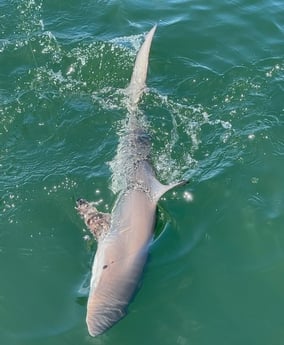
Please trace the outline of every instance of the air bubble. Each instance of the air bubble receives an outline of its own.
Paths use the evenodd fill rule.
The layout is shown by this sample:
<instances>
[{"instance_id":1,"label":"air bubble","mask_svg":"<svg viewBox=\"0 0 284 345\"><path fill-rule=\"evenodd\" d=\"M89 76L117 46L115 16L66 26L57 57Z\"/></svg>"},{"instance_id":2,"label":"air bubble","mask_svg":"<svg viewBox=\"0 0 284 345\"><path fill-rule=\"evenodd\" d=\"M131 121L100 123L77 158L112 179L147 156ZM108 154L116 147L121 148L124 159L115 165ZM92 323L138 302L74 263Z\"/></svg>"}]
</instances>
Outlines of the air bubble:
<instances>
[{"instance_id":1,"label":"air bubble","mask_svg":"<svg viewBox=\"0 0 284 345\"><path fill-rule=\"evenodd\" d=\"M252 185L253 184L257 184L259 182L259 178L257 177L252 177L251 180Z\"/></svg>"}]
</instances>

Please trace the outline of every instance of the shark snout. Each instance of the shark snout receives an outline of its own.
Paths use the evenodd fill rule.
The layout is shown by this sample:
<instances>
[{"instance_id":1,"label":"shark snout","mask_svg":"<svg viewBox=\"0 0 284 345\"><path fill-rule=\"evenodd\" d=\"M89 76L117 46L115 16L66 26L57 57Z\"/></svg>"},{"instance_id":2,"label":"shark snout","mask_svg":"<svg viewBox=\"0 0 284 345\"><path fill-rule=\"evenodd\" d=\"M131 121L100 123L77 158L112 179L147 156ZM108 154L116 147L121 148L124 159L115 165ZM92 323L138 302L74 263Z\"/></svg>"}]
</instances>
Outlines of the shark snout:
<instances>
[{"instance_id":1,"label":"shark snout","mask_svg":"<svg viewBox=\"0 0 284 345\"><path fill-rule=\"evenodd\" d=\"M88 302L87 315L86 319L88 330L90 335L94 337L99 335L103 333L108 329L112 327L116 322L125 316L125 312L124 308L119 305L113 304L113 306L110 302L106 302L105 305L100 303L95 297L91 295L90 299Z\"/></svg>"}]
</instances>

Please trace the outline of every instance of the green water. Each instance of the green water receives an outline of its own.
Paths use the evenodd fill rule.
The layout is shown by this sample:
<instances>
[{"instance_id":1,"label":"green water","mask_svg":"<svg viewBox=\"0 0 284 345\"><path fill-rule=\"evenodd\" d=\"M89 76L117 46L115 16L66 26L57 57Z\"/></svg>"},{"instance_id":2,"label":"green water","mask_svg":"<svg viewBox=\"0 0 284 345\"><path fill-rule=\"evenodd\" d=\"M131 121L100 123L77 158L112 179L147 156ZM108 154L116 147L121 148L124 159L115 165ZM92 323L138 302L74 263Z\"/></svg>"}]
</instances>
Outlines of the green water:
<instances>
[{"instance_id":1,"label":"green water","mask_svg":"<svg viewBox=\"0 0 284 345\"><path fill-rule=\"evenodd\" d=\"M284 340L284 214L283 177L284 155L284 107L283 102L284 80L284 4L279 0L191 1L100 0L96 1L0 0L0 189L1 193L0 226L0 345L114 344L201 345L282 345ZM127 86L136 52L145 34L155 22L160 23L152 45L147 92L139 106L147 116L153 141L152 159L158 176L164 182L190 177L190 184L167 194L159 204L157 230L160 234L153 245L141 288L130 307L128 316L104 335L94 339L88 336L85 321L88 279L96 244L83 239L87 234L74 208L77 196L100 201L101 210L111 210L116 198L116 187L111 169L126 112L122 90ZM194 198L191 202L187 196L190 192Z\"/></svg>"}]
</instances>

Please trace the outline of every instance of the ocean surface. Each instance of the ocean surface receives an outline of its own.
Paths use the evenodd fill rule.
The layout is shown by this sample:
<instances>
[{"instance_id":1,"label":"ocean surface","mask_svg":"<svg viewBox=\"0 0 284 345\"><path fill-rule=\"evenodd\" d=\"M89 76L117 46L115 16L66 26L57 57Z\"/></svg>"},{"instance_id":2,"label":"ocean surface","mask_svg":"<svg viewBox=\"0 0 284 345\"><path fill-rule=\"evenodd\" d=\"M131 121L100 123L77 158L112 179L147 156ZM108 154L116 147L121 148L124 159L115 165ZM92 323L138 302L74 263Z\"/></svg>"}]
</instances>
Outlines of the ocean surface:
<instances>
[{"instance_id":1,"label":"ocean surface","mask_svg":"<svg viewBox=\"0 0 284 345\"><path fill-rule=\"evenodd\" d=\"M0 0L0 311L0 345L83 345L87 344L160 345L282 345L284 341L284 48L284 5L280 0L190 0L82 0ZM111 211L119 189L117 176L125 172L116 170L116 153L126 115L124 90L130 79L136 53L146 33L157 22L158 26L152 45L146 93L139 106L147 118L152 144L152 162L160 181L167 183L181 179L190 179L190 184L167 193L159 203L155 238L144 274L141 288L130 305L128 315L102 336L93 339L88 335L85 320L90 272L96 244L90 237L74 208L77 197L97 201L101 211Z\"/></svg>"}]
</instances>

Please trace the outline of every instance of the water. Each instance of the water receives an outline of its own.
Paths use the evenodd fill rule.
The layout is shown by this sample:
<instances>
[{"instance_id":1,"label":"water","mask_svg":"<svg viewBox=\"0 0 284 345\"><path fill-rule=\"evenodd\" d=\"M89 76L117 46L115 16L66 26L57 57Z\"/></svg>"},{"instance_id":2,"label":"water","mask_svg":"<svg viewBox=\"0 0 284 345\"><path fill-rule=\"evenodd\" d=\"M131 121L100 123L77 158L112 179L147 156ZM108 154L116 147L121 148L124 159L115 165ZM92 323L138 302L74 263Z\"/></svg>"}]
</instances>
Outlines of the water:
<instances>
[{"instance_id":1,"label":"water","mask_svg":"<svg viewBox=\"0 0 284 345\"><path fill-rule=\"evenodd\" d=\"M1 0L0 5L0 186L1 193L0 266L1 273L0 296L0 343L5 345L94 344L242 344L283 344L283 327L284 249L283 217L284 111L283 100L284 66L283 60L284 10L280 1L191 1L65 1ZM96 200L104 212L110 210L116 199L111 170L125 114L124 90L130 77L135 55L145 33L157 21L159 25L152 47L147 92L139 107L146 115L153 142L152 154L154 166L161 181L166 182L189 177L191 184L167 194L159 204L156 238L144 276L143 285L130 307L128 316L102 337L93 339L88 336L85 324L87 285L95 243L83 240L87 233L74 209L75 199L79 197Z\"/></svg>"}]
</instances>

